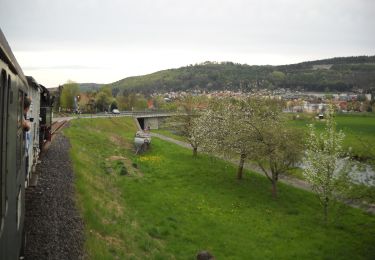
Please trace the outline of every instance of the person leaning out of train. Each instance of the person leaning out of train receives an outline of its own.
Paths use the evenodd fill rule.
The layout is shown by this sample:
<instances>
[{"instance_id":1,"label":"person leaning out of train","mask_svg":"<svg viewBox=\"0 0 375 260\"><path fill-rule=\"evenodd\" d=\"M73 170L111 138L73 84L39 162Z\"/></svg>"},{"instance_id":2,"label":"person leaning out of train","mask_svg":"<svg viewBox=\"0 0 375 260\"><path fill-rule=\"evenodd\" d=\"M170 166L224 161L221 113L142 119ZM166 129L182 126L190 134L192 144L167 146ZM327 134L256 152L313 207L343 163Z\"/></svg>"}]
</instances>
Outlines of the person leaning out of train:
<instances>
[{"instance_id":1,"label":"person leaning out of train","mask_svg":"<svg viewBox=\"0 0 375 260\"><path fill-rule=\"evenodd\" d=\"M25 131L29 131L31 127L31 124L29 120L27 120L27 114L30 108L31 103L31 99L27 97L25 97L24 102L24 111L23 115L24 115L22 123L23 130Z\"/></svg>"},{"instance_id":2,"label":"person leaning out of train","mask_svg":"<svg viewBox=\"0 0 375 260\"><path fill-rule=\"evenodd\" d=\"M26 160L25 167L25 176L29 175L28 174L29 162L29 156L30 136L30 131L29 131L31 127L31 120L27 120L27 114L30 108L31 104L31 99L25 96L24 100L24 104L23 119L22 124L24 132L25 148L25 156Z\"/></svg>"}]
</instances>

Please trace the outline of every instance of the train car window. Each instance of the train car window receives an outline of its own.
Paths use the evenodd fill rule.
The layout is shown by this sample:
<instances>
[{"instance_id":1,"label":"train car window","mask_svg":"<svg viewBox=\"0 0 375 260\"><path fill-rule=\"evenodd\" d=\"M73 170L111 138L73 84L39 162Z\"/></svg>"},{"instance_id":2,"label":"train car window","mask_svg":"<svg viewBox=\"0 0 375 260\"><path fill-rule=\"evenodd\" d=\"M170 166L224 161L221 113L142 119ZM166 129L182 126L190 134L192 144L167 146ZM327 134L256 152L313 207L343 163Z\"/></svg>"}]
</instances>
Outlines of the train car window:
<instances>
[{"instance_id":1,"label":"train car window","mask_svg":"<svg viewBox=\"0 0 375 260\"><path fill-rule=\"evenodd\" d=\"M17 128L20 129L22 125L23 111L23 93L20 89L18 93L18 97L17 114Z\"/></svg>"},{"instance_id":2,"label":"train car window","mask_svg":"<svg viewBox=\"0 0 375 260\"><path fill-rule=\"evenodd\" d=\"M20 186L19 189L17 197L17 213L16 211L17 219L17 230L19 230L21 221L22 211L22 190Z\"/></svg>"},{"instance_id":3,"label":"train car window","mask_svg":"<svg viewBox=\"0 0 375 260\"><path fill-rule=\"evenodd\" d=\"M1 218L3 218L5 213L5 203L6 195L5 191L6 187L5 171L6 157L6 151L5 147L6 143L6 135L5 131L6 127L5 121L6 123L6 114L4 110L4 107L6 107L5 99L6 95L6 75L5 70L1 71L0 86L0 99L1 103L0 110L1 115L0 126L0 145L1 149L0 150L1 154L0 163L0 171L1 169L0 175L1 187L0 185L1 202L0 200L1 206Z\"/></svg>"},{"instance_id":4,"label":"train car window","mask_svg":"<svg viewBox=\"0 0 375 260\"><path fill-rule=\"evenodd\" d=\"M8 163L8 158L9 152L8 154L9 148L8 131L9 125L8 120L9 122L9 108L12 103L12 90L11 79L10 75L8 75L7 86L7 92L5 93L4 100L3 105L4 103L4 110L3 108L4 118L3 125L5 126L3 132L4 130L3 146L5 149L3 154L4 156L4 163L3 165L4 169L3 173L5 174L5 183L7 183L8 174L9 174L8 166L7 161ZM7 186L5 186L5 214L7 214L8 203Z\"/></svg>"},{"instance_id":5,"label":"train car window","mask_svg":"<svg viewBox=\"0 0 375 260\"><path fill-rule=\"evenodd\" d=\"M4 130L3 121L3 98L4 94L5 82L6 77L4 75L4 71L1 71L0 86L0 99L1 103L0 110L1 115L0 126L0 145L1 151L0 149L1 154L0 165L0 180L1 184L0 186L1 202L0 200L1 208L1 218L3 217L3 213L4 211L3 207L5 200L4 188L3 169L3 128Z\"/></svg>"},{"instance_id":6,"label":"train car window","mask_svg":"<svg viewBox=\"0 0 375 260\"><path fill-rule=\"evenodd\" d=\"M23 131L22 127L23 113L23 99L24 95L22 91L20 89L18 92L17 115L17 132L16 151L16 169L17 175L20 173L21 167L23 160Z\"/></svg>"}]
</instances>

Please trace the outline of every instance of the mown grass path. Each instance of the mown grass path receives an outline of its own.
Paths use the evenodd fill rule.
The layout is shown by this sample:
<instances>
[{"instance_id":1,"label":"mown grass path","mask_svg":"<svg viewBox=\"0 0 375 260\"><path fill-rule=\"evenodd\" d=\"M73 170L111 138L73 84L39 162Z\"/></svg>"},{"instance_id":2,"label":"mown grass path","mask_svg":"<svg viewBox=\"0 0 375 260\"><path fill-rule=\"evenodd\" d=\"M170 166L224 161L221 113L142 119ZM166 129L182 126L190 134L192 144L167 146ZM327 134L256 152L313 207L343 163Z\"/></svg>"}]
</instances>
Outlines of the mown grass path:
<instances>
[{"instance_id":1,"label":"mown grass path","mask_svg":"<svg viewBox=\"0 0 375 260\"><path fill-rule=\"evenodd\" d=\"M315 196L308 192L280 183L278 200L272 199L270 182L262 176L246 171L244 180L238 181L235 177L236 170L233 165L220 159L204 155L194 158L189 150L156 138L152 140L151 150L141 156L135 156L132 145L135 127L131 119L123 118L114 119L84 119L71 122L71 127L64 131L72 143L71 155L75 171L78 202L85 222L86 238L86 250L92 259L193 259L198 251L207 250L214 254L217 259L371 259L375 254L375 217L341 204L331 212L331 223L326 227L322 222L321 209Z\"/></svg>"}]
</instances>

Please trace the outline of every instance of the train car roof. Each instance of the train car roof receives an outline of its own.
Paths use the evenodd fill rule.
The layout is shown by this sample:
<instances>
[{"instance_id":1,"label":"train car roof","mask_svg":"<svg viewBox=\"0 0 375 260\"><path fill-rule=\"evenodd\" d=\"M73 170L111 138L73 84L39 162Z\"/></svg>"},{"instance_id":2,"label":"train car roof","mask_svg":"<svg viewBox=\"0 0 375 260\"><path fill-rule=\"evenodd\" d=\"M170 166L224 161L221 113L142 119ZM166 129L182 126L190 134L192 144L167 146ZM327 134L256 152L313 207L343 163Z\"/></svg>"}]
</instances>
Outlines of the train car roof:
<instances>
[{"instance_id":1,"label":"train car roof","mask_svg":"<svg viewBox=\"0 0 375 260\"><path fill-rule=\"evenodd\" d=\"M53 106L54 102L55 96L51 95L51 92L44 86L40 84L39 83L39 87L41 88L41 94L44 96L46 104L51 107Z\"/></svg>"},{"instance_id":2,"label":"train car roof","mask_svg":"<svg viewBox=\"0 0 375 260\"><path fill-rule=\"evenodd\" d=\"M42 92L45 92L50 93L50 91L44 86L40 84L39 85L42 90Z\"/></svg>"},{"instance_id":3,"label":"train car roof","mask_svg":"<svg viewBox=\"0 0 375 260\"><path fill-rule=\"evenodd\" d=\"M0 27L0 58L6 62L13 73L17 74L23 80L26 85L27 81L25 76L12 51Z\"/></svg>"},{"instance_id":4,"label":"train car roof","mask_svg":"<svg viewBox=\"0 0 375 260\"><path fill-rule=\"evenodd\" d=\"M35 79L31 76L26 76L26 78L28 82L29 86L30 86L36 89L40 88L40 86Z\"/></svg>"}]
</instances>

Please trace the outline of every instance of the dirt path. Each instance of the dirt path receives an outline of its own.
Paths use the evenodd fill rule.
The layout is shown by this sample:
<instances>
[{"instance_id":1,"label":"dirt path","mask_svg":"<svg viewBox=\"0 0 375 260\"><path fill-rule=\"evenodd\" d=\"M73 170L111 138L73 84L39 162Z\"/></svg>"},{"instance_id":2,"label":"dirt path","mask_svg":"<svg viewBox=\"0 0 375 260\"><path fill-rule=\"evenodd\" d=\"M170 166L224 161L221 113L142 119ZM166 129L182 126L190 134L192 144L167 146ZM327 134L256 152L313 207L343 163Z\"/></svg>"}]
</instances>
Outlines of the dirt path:
<instances>
[{"instance_id":1,"label":"dirt path","mask_svg":"<svg viewBox=\"0 0 375 260\"><path fill-rule=\"evenodd\" d=\"M67 138L58 133L47 151L42 155L41 162L37 167L37 172L39 176L37 187L28 187L26 194L25 229L26 237L25 259L83 259L83 243L84 239L83 228L83 223L76 208L73 183L74 178L69 153L70 144Z\"/></svg>"}]
</instances>

